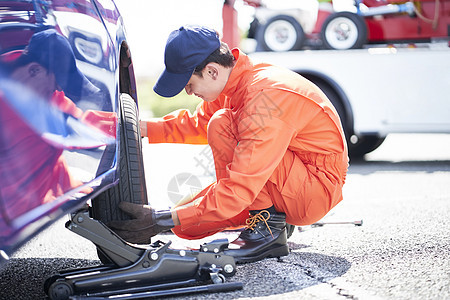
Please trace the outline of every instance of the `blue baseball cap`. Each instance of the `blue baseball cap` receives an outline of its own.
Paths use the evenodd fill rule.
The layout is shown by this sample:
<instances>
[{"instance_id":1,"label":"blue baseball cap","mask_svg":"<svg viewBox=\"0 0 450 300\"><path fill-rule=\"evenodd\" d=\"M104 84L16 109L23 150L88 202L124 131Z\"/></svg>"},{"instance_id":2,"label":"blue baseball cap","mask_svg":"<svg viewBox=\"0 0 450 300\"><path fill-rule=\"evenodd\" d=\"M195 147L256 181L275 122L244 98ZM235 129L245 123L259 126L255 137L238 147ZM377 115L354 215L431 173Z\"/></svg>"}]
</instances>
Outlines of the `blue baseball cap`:
<instances>
[{"instance_id":1,"label":"blue baseball cap","mask_svg":"<svg viewBox=\"0 0 450 300\"><path fill-rule=\"evenodd\" d=\"M14 51L14 55L8 55L6 60L0 58L0 62L9 64L11 68L24 65L30 62L36 62L40 64L55 75L56 82L72 100L78 100L80 97L93 94L100 90L91 83L77 67L74 53L68 40L54 29L47 29L36 33L32 36L27 47L18 54L19 51Z\"/></svg>"},{"instance_id":2,"label":"blue baseball cap","mask_svg":"<svg viewBox=\"0 0 450 300\"><path fill-rule=\"evenodd\" d=\"M165 69L154 86L154 91L161 96L166 97L173 97L182 91L189 81L196 67L202 63L207 57L220 47L220 40L215 30L210 29L202 26L183 26L170 34L165 47Z\"/></svg>"},{"instance_id":3,"label":"blue baseball cap","mask_svg":"<svg viewBox=\"0 0 450 300\"><path fill-rule=\"evenodd\" d=\"M53 29L47 29L33 35L27 48L27 54L35 60L54 73L57 82L62 88L67 95L78 97L87 92L90 94L99 90L99 89L92 84L77 67L74 53L68 40Z\"/></svg>"}]
</instances>

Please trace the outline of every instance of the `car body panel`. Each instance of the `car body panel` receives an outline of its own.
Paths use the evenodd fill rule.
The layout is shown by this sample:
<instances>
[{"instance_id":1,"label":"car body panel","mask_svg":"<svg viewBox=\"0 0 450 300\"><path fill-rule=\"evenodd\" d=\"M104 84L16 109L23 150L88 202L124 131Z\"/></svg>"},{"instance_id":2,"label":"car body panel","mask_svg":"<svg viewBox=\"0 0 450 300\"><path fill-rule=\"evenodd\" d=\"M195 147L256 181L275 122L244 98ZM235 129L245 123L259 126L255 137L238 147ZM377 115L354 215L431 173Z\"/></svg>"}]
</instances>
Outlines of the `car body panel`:
<instances>
[{"instance_id":1,"label":"car body panel","mask_svg":"<svg viewBox=\"0 0 450 300\"><path fill-rule=\"evenodd\" d=\"M120 85L119 70L120 52L122 44L126 42L122 19L113 1L103 0L84 0L68 1L64 0L44 1L23 0L19 1L0 1L0 103L4 113L0 115L0 203L0 249L5 256L11 253L40 230L60 216L73 210L117 182L117 160L119 145L118 130L120 119L118 106ZM32 56L32 40L42 36L54 36L70 52L53 51L51 47L42 56L55 56L50 59L37 59L38 64L45 67L48 78L55 78L57 86L51 97L44 97L35 90L36 82L29 85L17 75L23 69L31 75L31 64L20 65L14 56ZM114 158L103 159L106 147L117 149ZM37 49L45 49L52 42L45 40ZM66 62L65 56L70 57L75 63ZM75 86L76 80L81 78L82 83ZM133 77L131 85L135 88Z\"/></svg>"}]
</instances>

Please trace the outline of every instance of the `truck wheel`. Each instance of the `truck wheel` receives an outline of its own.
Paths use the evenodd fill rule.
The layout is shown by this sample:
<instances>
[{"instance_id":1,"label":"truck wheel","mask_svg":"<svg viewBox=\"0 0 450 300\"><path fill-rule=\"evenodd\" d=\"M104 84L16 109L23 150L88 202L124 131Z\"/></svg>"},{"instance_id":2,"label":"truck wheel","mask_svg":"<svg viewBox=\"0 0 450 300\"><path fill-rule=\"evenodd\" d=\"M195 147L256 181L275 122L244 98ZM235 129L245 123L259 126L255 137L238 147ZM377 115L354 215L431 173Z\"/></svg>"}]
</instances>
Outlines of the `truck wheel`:
<instances>
[{"instance_id":1,"label":"truck wheel","mask_svg":"<svg viewBox=\"0 0 450 300\"><path fill-rule=\"evenodd\" d=\"M280 15L272 18L262 27L259 27L256 38L259 44L261 44L262 48L267 51L276 51L274 52L297 50L301 48L305 39L305 35L301 26L292 16Z\"/></svg>"},{"instance_id":2,"label":"truck wheel","mask_svg":"<svg viewBox=\"0 0 450 300\"><path fill-rule=\"evenodd\" d=\"M360 48L367 42L367 29L363 18L353 13L347 12L339 12L330 15L325 21L321 30L321 36L324 46L328 49L342 50Z\"/></svg>"},{"instance_id":3,"label":"truck wheel","mask_svg":"<svg viewBox=\"0 0 450 300\"><path fill-rule=\"evenodd\" d=\"M118 208L118 203L123 201L140 204L147 204L147 193L145 180L141 138L138 114L136 105L133 99L127 94L120 94L120 108L120 148L118 162L118 174L119 180L118 184L103 192L92 200L92 205L91 216L96 219L106 223L113 220L127 220L130 218ZM111 147L106 149L99 168L99 173L110 167L114 160L115 154L115 145L111 145ZM99 250L99 257L102 262L107 263L104 257Z\"/></svg>"},{"instance_id":4,"label":"truck wheel","mask_svg":"<svg viewBox=\"0 0 450 300\"><path fill-rule=\"evenodd\" d=\"M381 137L377 135L363 135L358 137L358 139L356 143L352 143L351 138L349 139L348 140L349 155L351 158L358 159L362 158L364 155L373 151L379 147L384 141L386 137Z\"/></svg>"}]
</instances>

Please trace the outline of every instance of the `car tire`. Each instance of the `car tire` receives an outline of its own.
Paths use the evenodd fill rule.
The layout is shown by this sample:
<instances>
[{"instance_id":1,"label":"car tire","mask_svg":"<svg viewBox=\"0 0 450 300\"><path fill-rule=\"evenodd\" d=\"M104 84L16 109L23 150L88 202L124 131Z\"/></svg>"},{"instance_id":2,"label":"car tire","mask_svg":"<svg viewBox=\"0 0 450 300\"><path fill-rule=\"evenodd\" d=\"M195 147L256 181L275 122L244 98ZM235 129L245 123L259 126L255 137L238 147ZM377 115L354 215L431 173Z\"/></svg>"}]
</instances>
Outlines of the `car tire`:
<instances>
[{"instance_id":1,"label":"car tire","mask_svg":"<svg viewBox=\"0 0 450 300\"><path fill-rule=\"evenodd\" d=\"M303 46L305 39L305 35L302 27L292 16L280 15L272 18L263 26L258 28L256 39L262 50L269 51L279 52L286 51L299 50Z\"/></svg>"},{"instance_id":2,"label":"car tire","mask_svg":"<svg viewBox=\"0 0 450 300\"><path fill-rule=\"evenodd\" d=\"M364 19L360 16L356 14L348 12L338 12L330 15L325 21L321 30L321 36L325 49L343 50L361 48L367 41L367 28Z\"/></svg>"},{"instance_id":3,"label":"car tire","mask_svg":"<svg viewBox=\"0 0 450 300\"><path fill-rule=\"evenodd\" d=\"M105 223L110 221L127 220L130 218L118 208L118 204L123 201L132 203L143 204L147 204L147 193L145 180L141 138L138 113L136 105L132 97L127 94L120 94L120 108L120 145L118 167L118 174L119 180L118 184L103 192L92 200L92 208L91 213L92 217ZM101 164L110 166L114 159L115 155L115 144L111 148L106 148Z\"/></svg>"}]
</instances>

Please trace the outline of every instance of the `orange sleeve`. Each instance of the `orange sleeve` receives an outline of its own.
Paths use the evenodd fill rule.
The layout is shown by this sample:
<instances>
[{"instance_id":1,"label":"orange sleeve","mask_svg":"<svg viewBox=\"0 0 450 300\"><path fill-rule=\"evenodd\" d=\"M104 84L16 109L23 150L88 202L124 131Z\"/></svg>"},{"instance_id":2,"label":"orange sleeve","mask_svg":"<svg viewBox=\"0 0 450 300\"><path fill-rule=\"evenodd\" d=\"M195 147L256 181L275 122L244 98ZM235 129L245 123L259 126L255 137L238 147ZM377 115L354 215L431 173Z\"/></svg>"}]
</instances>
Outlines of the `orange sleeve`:
<instances>
[{"instance_id":1,"label":"orange sleeve","mask_svg":"<svg viewBox=\"0 0 450 300\"><path fill-rule=\"evenodd\" d=\"M65 96L64 92L60 91L55 91L52 97L51 102L52 103L58 107L59 109L65 113L69 114L76 118L80 118L82 116L83 112L80 108L78 108L72 100Z\"/></svg>"},{"instance_id":2,"label":"orange sleeve","mask_svg":"<svg viewBox=\"0 0 450 300\"><path fill-rule=\"evenodd\" d=\"M180 221L182 230L191 226L201 223L218 221L228 219L238 214L252 204L282 159L288 147L291 140L295 134L295 130L285 122L277 118L266 118L259 114L253 114L240 120L238 127L239 135L239 142L232 161L227 167L227 176L211 187L202 200L189 207L182 208L177 211ZM266 119L264 125L258 121Z\"/></svg>"},{"instance_id":3,"label":"orange sleeve","mask_svg":"<svg viewBox=\"0 0 450 300\"><path fill-rule=\"evenodd\" d=\"M113 137L117 136L116 135L117 114L114 112L100 111L90 110L86 110L81 117L82 122L98 129L104 133Z\"/></svg>"},{"instance_id":4,"label":"orange sleeve","mask_svg":"<svg viewBox=\"0 0 450 300\"><path fill-rule=\"evenodd\" d=\"M218 99L212 102L207 102L203 101L197 106L196 111L192 114L187 110L184 109L175 111L159 119L147 121L147 132L149 143L175 143L198 144L207 144L207 126L210 119L217 110L221 108L221 101Z\"/></svg>"}]
</instances>

